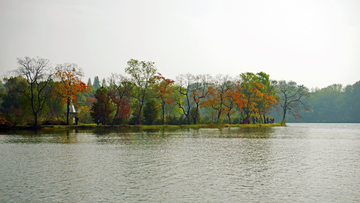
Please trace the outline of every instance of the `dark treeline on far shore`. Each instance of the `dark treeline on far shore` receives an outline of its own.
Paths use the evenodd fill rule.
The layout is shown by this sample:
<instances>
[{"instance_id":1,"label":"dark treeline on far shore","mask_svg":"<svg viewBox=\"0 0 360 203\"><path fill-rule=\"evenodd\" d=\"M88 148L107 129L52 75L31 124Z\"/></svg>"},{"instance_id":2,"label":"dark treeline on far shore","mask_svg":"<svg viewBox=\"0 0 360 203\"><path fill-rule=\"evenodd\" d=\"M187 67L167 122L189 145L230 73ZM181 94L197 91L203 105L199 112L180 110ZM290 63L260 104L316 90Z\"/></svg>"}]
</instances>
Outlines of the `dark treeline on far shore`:
<instances>
[{"instance_id":1,"label":"dark treeline on far shore","mask_svg":"<svg viewBox=\"0 0 360 203\"><path fill-rule=\"evenodd\" d=\"M274 117L276 122L360 122L360 82L344 87L338 84L331 85L325 88L310 91L307 87L291 82L271 80L268 74L263 72L255 73L248 72L235 74L231 76L227 75L212 76L205 74L200 75L184 74L178 76L174 80L161 75L161 71L157 70L154 62L140 61L133 59L129 60L125 69L126 75L111 73L108 78L100 79L96 76L92 81L89 77L87 82L82 81L83 71L75 64L66 63L51 67L48 59L24 57L17 59L18 68L13 72L13 76L4 78L0 83L0 128L9 128L13 126L30 125L38 128L42 125L60 124L67 125L79 123L86 124L96 123L103 125L137 124L150 125L181 125L214 123L215 124L225 124L270 123Z\"/></svg>"}]
</instances>

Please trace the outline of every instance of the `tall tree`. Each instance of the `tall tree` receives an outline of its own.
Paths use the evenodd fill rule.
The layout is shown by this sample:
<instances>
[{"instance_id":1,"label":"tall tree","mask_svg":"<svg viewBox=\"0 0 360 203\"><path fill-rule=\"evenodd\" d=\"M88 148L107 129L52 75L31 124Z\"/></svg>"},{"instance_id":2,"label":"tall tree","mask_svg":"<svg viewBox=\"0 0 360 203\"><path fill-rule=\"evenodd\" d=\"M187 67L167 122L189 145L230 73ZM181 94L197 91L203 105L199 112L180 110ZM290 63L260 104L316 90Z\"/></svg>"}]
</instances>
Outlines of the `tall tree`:
<instances>
[{"instance_id":1,"label":"tall tree","mask_svg":"<svg viewBox=\"0 0 360 203\"><path fill-rule=\"evenodd\" d=\"M115 104L116 108L116 112L115 112L112 124L114 127L115 121L118 118L127 118L129 114L130 110L130 93L133 87L131 83L128 78L119 74L112 73L111 77L108 79L109 85L109 89L108 93L113 103Z\"/></svg>"},{"instance_id":2,"label":"tall tree","mask_svg":"<svg viewBox=\"0 0 360 203\"><path fill-rule=\"evenodd\" d=\"M106 81L106 79L104 77L101 85L101 86L106 87L107 86Z\"/></svg>"},{"instance_id":3,"label":"tall tree","mask_svg":"<svg viewBox=\"0 0 360 203\"><path fill-rule=\"evenodd\" d=\"M245 115L245 117L250 118L251 113L255 113L258 111L257 106L258 102L262 102L259 99L263 97L262 89L263 91L264 87L264 86L261 82L260 84L258 77L253 73L247 72L245 73L241 73L240 76L240 80L239 82L241 91L243 98L243 106L242 110Z\"/></svg>"},{"instance_id":4,"label":"tall tree","mask_svg":"<svg viewBox=\"0 0 360 203\"><path fill-rule=\"evenodd\" d=\"M87 86L91 87L92 85L91 78L88 78Z\"/></svg>"},{"instance_id":5,"label":"tall tree","mask_svg":"<svg viewBox=\"0 0 360 203\"><path fill-rule=\"evenodd\" d=\"M99 120L105 126L110 119L111 113L113 112L113 108L111 103L111 99L109 95L108 94L107 89L103 87L101 87L97 89L95 95L96 101L92 104L90 113L95 123Z\"/></svg>"},{"instance_id":6,"label":"tall tree","mask_svg":"<svg viewBox=\"0 0 360 203\"><path fill-rule=\"evenodd\" d=\"M191 90L191 85L192 85L194 81L194 76L191 74L189 73L184 75L182 74L178 76L177 77L177 82L179 83L178 90L179 95L178 96L176 99L176 103L177 103L180 109L182 109L183 113L185 116L187 120L188 125L190 125L190 115L191 107L192 107L190 98Z\"/></svg>"},{"instance_id":7,"label":"tall tree","mask_svg":"<svg viewBox=\"0 0 360 203\"><path fill-rule=\"evenodd\" d=\"M100 88L101 85L100 84L99 78L100 77L96 76L95 75L93 83L92 88L95 90L99 88Z\"/></svg>"},{"instance_id":8,"label":"tall tree","mask_svg":"<svg viewBox=\"0 0 360 203\"><path fill-rule=\"evenodd\" d=\"M154 87L156 94L156 99L157 97L160 101L162 112L162 124L165 125L165 105L167 104L171 104L173 101L171 97L171 95L173 92L172 83L173 85L174 81L170 79L163 77L159 72L157 76L154 76L157 78L157 82L154 86Z\"/></svg>"},{"instance_id":9,"label":"tall tree","mask_svg":"<svg viewBox=\"0 0 360 203\"><path fill-rule=\"evenodd\" d=\"M17 62L19 66L17 70L18 74L22 76L26 79L27 85L25 86L23 85L19 87L18 91L22 93L30 102L32 112L34 116L34 127L38 129L38 116L39 112L43 110L46 100L51 94L51 89L47 87L53 75L52 68L50 67L50 63L48 59L44 59L39 57L35 58L26 57L22 58L17 58Z\"/></svg>"},{"instance_id":10,"label":"tall tree","mask_svg":"<svg viewBox=\"0 0 360 203\"><path fill-rule=\"evenodd\" d=\"M259 94L259 97L256 104L256 107L260 116L263 115L263 119L265 120L266 116L266 114L273 106L276 102L277 101L276 96L277 98L275 87L276 82L270 80L269 75L263 72L256 73L259 83L263 84L264 89L259 89L259 91L263 94Z\"/></svg>"},{"instance_id":11,"label":"tall tree","mask_svg":"<svg viewBox=\"0 0 360 203\"><path fill-rule=\"evenodd\" d=\"M4 78L5 84L5 90L6 90L1 96L1 112L4 113L5 118L11 123L15 126L15 125L24 123L25 119L24 106L21 105L24 95L20 92L17 90L22 86L23 88L27 86L27 82L26 81L23 77L19 76L17 77ZM31 115L32 117L32 112Z\"/></svg>"},{"instance_id":12,"label":"tall tree","mask_svg":"<svg viewBox=\"0 0 360 203\"><path fill-rule=\"evenodd\" d=\"M230 77L228 76L218 75L215 79L212 86L210 86L209 91L208 89L209 93L206 99L202 104L211 108L215 110L217 114L217 118L218 120L222 117L221 116L225 111L225 105L227 97L227 93L233 86L233 82L232 82Z\"/></svg>"},{"instance_id":13,"label":"tall tree","mask_svg":"<svg viewBox=\"0 0 360 203\"><path fill-rule=\"evenodd\" d=\"M287 81L279 81L276 87L279 96L278 105L279 103L279 108L278 110L282 112L283 117L282 118L282 124L285 124L286 120L286 114L291 114L296 118L301 117L300 113L299 112L300 109L304 109L307 111L309 110L309 106L307 102L307 100L310 96L308 88L303 86L304 85L297 85L297 83L293 81L285 82Z\"/></svg>"},{"instance_id":14,"label":"tall tree","mask_svg":"<svg viewBox=\"0 0 360 203\"><path fill-rule=\"evenodd\" d=\"M200 115L199 111L199 107L201 106L202 99L203 101L207 96L209 92L208 89L211 85L212 77L209 75L199 75L194 77L194 82L192 86L193 87L191 93L192 104L193 103L195 103L196 107L195 110L193 110L194 108L190 111L195 111L195 112L191 114L191 115L194 120L194 124L197 124L198 120L199 120L198 115Z\"/></svg>"},{"instance_id":15,"label":"tall tree","mask_svg":"<svg viewBox=\"0 0 360 203\"><path fill-rule=\"evenodd\" d=\"M55 86L56 94L60 96L61 102L66 104L67 108L67 112L66 117L67 121L67 125L69 125L70 105L72 104L77 107L79 107L77 103L77 98L76 94L86 91L87 92L91 91L91 87L89 87L84 83L81 80L82 75L83 77L83 72L81 68L80 68L75 64L66 63L64 64L60 64L56 66L56 75L55 73L56 79L57 77L59 81Z\"/></svg>"},{"instance_id":16,"label":"tall tree","mask_svg":"<svg viewBox=\"0 0 360 203\"><path fill-rule=\"evenodd\" d=\"M146 100L146 104L144 108L144 116L147 123L147 124L152 125L154 121L158 118L159 113L159 109L160 105L155 101L157 100L153 98Z\"/></svg>"},{"instance_id":17,"label":"tall tree","mask_svg":"<svg viewBox=\"0 0 360 203\"><path fill-rule=\"evenodd\" d=\"M133 59L132 59L127 62L128 66L125 70L126 73L130 74L132 78L131 79L134 84L133 90L131 96L135 99L137 100L138 110L137 116L138 124L141 124L141 119L142 109L144 105L144 103L149 96L149 88L152 84L151 83L153 80L157 70L155 66L154 67L155 62L150 62L140 61Z\"/></svg>"},{"instance_id":18,"label":"tall tree","mask_svg":"<svg viewBox=\"0 0 360 203\"><path fill-rule=\"evenodd\" d=\"M238 83L234 83L230 89L226 92L224 101L225 113L226 114L228 118L229 124L231 124L231 117L232 113L234 113L236 109L241 110L243 106L243 95L242 95L240 87Z\"/></svg>"}]
</instances>

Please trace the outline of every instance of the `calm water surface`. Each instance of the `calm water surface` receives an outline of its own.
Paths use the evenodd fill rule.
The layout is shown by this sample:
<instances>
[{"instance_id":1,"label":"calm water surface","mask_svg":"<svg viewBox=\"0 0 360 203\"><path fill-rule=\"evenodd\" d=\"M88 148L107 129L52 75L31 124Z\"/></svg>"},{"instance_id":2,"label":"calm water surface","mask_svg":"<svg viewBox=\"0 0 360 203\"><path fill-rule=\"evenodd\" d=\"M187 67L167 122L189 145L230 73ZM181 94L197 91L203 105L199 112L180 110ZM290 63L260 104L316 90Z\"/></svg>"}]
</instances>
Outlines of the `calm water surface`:
<instances>
[{"instance_id":1,"label":"calm water surface","mask_svg":"<svg viewBox=\"0 0 360 203\"><path fill-rule=\"evenodd\" d=\"M261 128L244 129L240 128L163 130L149 131L121 131L75 130L65 131L17 132L0 133L0 202L137 202L141 201L148 202L360 202L360 124L288 124L288 127Z\"/></svg>"}]
</instances>

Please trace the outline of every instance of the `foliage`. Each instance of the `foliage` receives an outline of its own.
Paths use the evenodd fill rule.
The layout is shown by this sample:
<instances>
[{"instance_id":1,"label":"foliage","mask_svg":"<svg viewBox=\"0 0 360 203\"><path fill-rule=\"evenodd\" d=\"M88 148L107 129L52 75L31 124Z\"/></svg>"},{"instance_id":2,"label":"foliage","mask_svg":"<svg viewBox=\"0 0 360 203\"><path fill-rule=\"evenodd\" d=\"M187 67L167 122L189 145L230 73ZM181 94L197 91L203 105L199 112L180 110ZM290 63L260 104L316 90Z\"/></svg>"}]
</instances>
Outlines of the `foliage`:
<instances>
[{"instance_id":1,"label":"foliage","mask_svg":"<svg viewBox=\"0 0 360 203\"><path fill-rule=\"evenodd\" d=\"M152 125L154 121L158 118L159 114L159 110L160 106L153 97L152 99L148 99L144 108L144 115L146 122L148 125Z\"/></svg>"},{"instance_id":2,"label":"foliage","mask_svg":"<svg viewBox=\"0 0 360 203\"><path fill-rule=\"evenodd\" d=\"M79 113L78 111L77 116L79 119L79 123L84 123L88 124L92 123L92 118L90 112L90 108L87 106L81 106L79 109Z\"/></svg>"},{"instance_id":3,"label":"foliage","mask_svg":"<svg viewBox=\"0 0 360 203\"><path fill-rule=\"evenodd\" d=\"M201 123L201 118L200 111L198 111L196 107L192 107L192 108L190 112L190 118L192 118L192 122L190 123L194 124Z\"/></svg>"},{"instance_id":4,"label":"foliage","mask_svg":"<svg viewBox=\"0 0 360 203\"><path fill-rule=\"evenodd\" d=\"M77 107L80 107L77 103L78 98L77 95L78 93L86 91L89 92L91 88L81 81L81 76L83 76L83 72L76 64L72 64L66 63L64 64L58 65L56 68L56 72L55 77L59 79L59 80L60 81L55 84L55 90L56 90L55 94L60 96L60 100L62 104L66 104L67 106L67 113L66 115L67 123L69 126L70 105L72 104Z\"/></svg>"},{"instance_id":5,"label":"foliage","mask_svg":"<svg viewBox=\"0 0 360 203\"><path fill-rule=\"evenodd\" d=\"M125 70L125 72L131 75L131 81L132 81L134 85L131 92L131 96L135 99L137 100L137 113L136 117L138 118L138 124L141 124L141 118L142 110L145 100L150 97L149 92L150 94L149 90L157 70L154 65L154 62L150 62L140 61L133 59L132 59L127 62L128 66Z\"/></svg>"},{"instance_id":6,"label":"foliage","mask_svg":"<svg viewBox=\"0 0 360 203\"><path fill-rule=\"evenodd\" d=\"M95 75L93 85L92 86L94 90L95 90L101 87L100 83L99 78L100 77L96 76Z\"/></svg>"},{"instance_id":7,"label":"foliage","mask_svg":"<svg viewBox=\"0 0 360 203\"><path fill-rule=\"evenodd\" d=\"M7 120L1 113L0 115L0 129L10 129L11 127L11 123L8 121Z\"/></svg>"},{"instance_id":8,"label":"foliage","mask_svg":"<svg viewBox=\"0 0 360 203\"><path fill-rule=\"evenodd\" d=\"M208 89L208 94L206 98L207 99L202 102L202 106L205 106L210 107L216 111L217 116L218 121L226 110L226 106L224 104L226 101L227 97L227 92L233 87L233 83L231 81L231 77L227 76L218 75L216 79L213 84Z\"/></svg>"},{"instance_id":9,"label":"foliage","mask_svg":"<svg viewBox=\"0 0 360 203\"><path fill-rule=\"evenodd\" d=\"M259 111L258 106L258 105L261 101L260 97L261 98L263 98L263 92L264 86L261 82L260 84L259 78L253 73L248 72L240 74L240 87L243 98L243 107L242 109L244 113L246 118L250 118L250 115Z\"/></svg>"},{"instance_id":10,"label":"foliage","mask_svg":"<svg viewBox=\"0 0 360 203\"><path fill-rule=\"evenodd\" d=\"M95 95L96 101L92 104L90 113L92 118L95 123L99 120L99 122L105 125L110 121L111 114L113 111L114 110L111 103L111 99L107 92L106 88L102 87L101 87L97 89Z\"/></svg>"},{"instance_id":11,"label":"foliage","mask_svg":"<svg viewBox=\"0 0 360 203\"><path fill-rule=\"evenodd\" d=\"M130 111L130 93L133 87L132 83L129 80L129 79L119 74L112 74L111 78L109 80L109 85L110 83L108 94L115 105L116 111L113 120L112 125L114 125L116 120L119 119L128 119Z\"/></svg>"},{"instance_id":12,"label":"foliage","mask_svg":"<svg viewBox=\"0 0 360 203\"><path fill-rule=\"evenodd\" d=\"M173 93L173 89L172 86L174 82L173 80L165 78L159 72L157 76L156 75L157 82L154 86L155 93L155 97L159 99L160 101L162 113L162 123L164 126L165 122L165 105L174 103L172 98L171 95Z\"/></svg>"}]
</instances>

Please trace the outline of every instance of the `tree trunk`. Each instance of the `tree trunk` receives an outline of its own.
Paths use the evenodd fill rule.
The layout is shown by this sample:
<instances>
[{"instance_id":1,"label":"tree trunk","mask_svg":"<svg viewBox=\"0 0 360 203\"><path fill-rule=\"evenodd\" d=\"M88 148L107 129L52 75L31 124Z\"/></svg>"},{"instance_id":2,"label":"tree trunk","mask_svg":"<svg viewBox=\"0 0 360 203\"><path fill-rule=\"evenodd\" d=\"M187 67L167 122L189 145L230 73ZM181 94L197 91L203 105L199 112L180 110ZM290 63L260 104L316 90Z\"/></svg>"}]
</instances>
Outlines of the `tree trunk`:
<instances>
[{"instance_id":1,"label":"tree trunk","mask_svg":"<svg viewBox=\"0 0 360 203\"><path fill-rule=\"evenodd\" d=\"M221 111L219 111L218 116L218 120L219 120L221 115Z\"/></svg>"},{"instance_id":2,"label":"tree trunk","mask_svg":"<svg viewBox=\"0 0 360 203\"><path fill-rule=\"evenodd\" d=\"M197 118L198 110L199 105L197 104L196 112L195 113L194 123L196 126L197 122Z\"/></svg>"},{"instance_id":3,"label":"tree trunk","mask_svg":"<svg viewBox=\"0 0 360 203\"><path fill-rule=\"evenodd\" d=\"M164 108L165 104L163 102L162 109L162 124L165 125L164 112Z\"/></svg>"},{"instance_id":4,"label":"tree trunk","mask_svg":"<svg viewBox=\"0 0 360 203\"><path fill-rule=\"evenodd\" d=\"M38 129L38 113L36 112L34 112L35 118L35 124L34 128L37 129Z\"/></svg>"},{"instance_id":5,"label":"tree trunk","mask_svg":"<svg viewBox=\"0 0 360 203\"><path fill-rule=\"evenodd\" d=\"M105 103L105 110L103 116L103 125L107 124L106 123L106 114L107 110L107 106Z\"/></svg>"},{"instance_id":6,"label":"tree trunk","mask_svg":"<svg viewBox=\"0 0 360 203\"><path fill-rule=\"evenodd\" d=\"M283 118L281 124L285 124L286 111L287 111L285 107L284 109Z\"/></svg>"},{"instance_id":7,"label":"tree trunk","mask_svg":"<svg viewBox=\"0 0 360 203\"><path fill-rule=\"evenodd\" d=\"M67 101L67 117L66 115L67 119L67 125L69 125L69 121L70 109L70 98L68 98Z\"/></svg>"},{"instance_id":8,"label":"tree trunk","mask_svg":"<svg viewBox=\"0 0 360 203\"><path fill-rule=\"evenodd\" d=\"M138 124L141 125L141 113L142 109L142 105L141 103L138 115Z\"/></svg>"},{"instance_id":9,"label":"tree trunk","mask_svg":"<svg viewBox=\"0 0 360 203\"><path fill-rule=\"evenodd\" d=\"M117 116L119 111L119 107L117 107L117 109L113 119L112 126L113 128L114 126L115 120Z\"/></svg>"}]
</instances>

